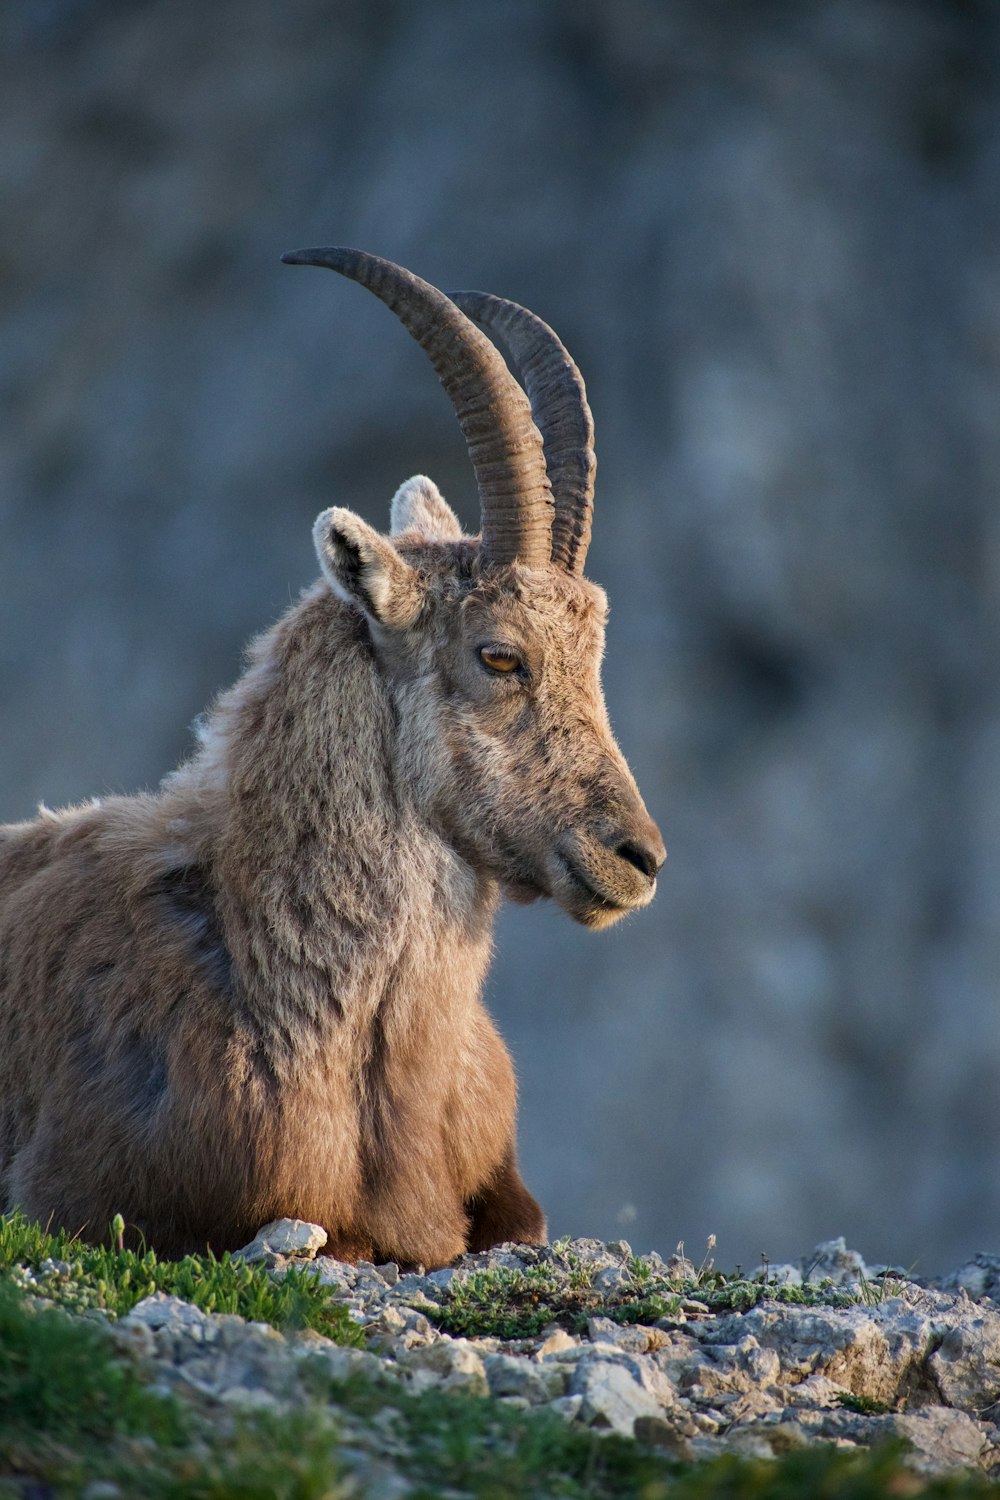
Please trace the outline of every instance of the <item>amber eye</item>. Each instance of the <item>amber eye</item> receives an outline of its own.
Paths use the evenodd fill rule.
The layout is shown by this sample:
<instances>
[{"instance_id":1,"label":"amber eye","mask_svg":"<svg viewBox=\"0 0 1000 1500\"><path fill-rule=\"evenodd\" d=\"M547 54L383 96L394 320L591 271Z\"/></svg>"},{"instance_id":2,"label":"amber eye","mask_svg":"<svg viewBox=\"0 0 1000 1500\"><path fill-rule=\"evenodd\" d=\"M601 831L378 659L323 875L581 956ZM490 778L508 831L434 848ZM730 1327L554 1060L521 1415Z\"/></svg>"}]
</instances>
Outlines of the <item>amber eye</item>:
<instances>
[{"instance_id":1,"label":"amber eye","mask_svg":"<svg viewBox=\"0 0 1000 1500\"><path fill-rule=\"evenodd\" d=\"M521 660L516 654L499 646L494 647L479 647L478 655L484 666L492 672L504 675L514 673L521 665Z\"/></svg>"}]
</instances>

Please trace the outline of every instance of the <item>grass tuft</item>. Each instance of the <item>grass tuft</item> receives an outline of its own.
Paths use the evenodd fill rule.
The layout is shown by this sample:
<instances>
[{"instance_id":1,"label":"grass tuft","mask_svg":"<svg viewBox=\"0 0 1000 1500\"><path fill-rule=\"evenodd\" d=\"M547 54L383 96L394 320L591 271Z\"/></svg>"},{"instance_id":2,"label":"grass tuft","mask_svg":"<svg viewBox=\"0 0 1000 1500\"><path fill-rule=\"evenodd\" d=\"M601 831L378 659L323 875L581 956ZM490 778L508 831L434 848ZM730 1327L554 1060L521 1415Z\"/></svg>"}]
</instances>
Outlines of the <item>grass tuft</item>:
<instances>
[{"instance_id":1,"label":"grass tuft","mask_svg":"<svg viewBox=\"0 0 1000 1500\"><path fill-rule=\"evenodd\" d=\"M233 1260L229 1255L188 1256L177 1262L159 1261L152 1250L143 1251L87 1245L62 1232L52 1235L17 1212L0 1218L0 1282L9 1281L72 1312L97 1308L117 1318L125 1315L142 1299L158 1291L175 1295L210 1313L230 1313L283 1330L310 1328L342 1344L361 1348L365 1339L345 1307L333 1299L331 1287L322 1285L308 1269L293 1268L277 1281L263 1267Z\"/></svg>"},{"instance_id":2,"label":"grass tuft","mask_svg":"<svg viewBox=\"0 0 1000 1500\"><path fill-rule=\"evenodd\" d=\"M840 1291L828 1283L804 1286L780 1286L730 1276L704 1267L693 1280L672 1281L657 1275L637 1257L623 1263L624 1284L609 1293L594 1286L594 1271L557 1242L552 1258L520 1269L500 1268L458 1276L446 1290L438 1309L424 1309L429 1319L452 1336L489 1337L512 1340L534 1337L553 1324L575 1333L585 1332L590 1317L603 1316L619 1323L652 1324L680 1317L686 1300L693 1298L710 1312L747 1311L763 1300L802 1305L850 1306L857 1304L858 1296Z\"/></svg>"}]
</instances>

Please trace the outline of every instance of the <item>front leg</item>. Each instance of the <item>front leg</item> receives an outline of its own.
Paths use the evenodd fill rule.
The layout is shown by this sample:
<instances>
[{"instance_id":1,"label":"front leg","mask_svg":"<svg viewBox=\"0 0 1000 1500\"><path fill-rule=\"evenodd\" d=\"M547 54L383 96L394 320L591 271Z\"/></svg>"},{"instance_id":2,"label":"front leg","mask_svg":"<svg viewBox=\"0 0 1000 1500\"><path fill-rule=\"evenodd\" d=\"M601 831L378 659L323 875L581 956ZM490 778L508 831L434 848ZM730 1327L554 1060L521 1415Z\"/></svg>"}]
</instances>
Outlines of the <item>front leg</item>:
<instances>
[{"instance_id":1,"label":"front leg","mask_svg":"<svg viewBox=\"0 0 1000 1500\"><path fill-rule=\"evenodd\" d=\"M546 1225L544 1215L539 1205L526 1188L519 1174L512 1144L503 1160L485 1184L467 1199L464 1206L470 1221L467 1249L471 1252L484 1251L504 1242L541 1243L546 1239Z\"/></svg>"}]
</instances>

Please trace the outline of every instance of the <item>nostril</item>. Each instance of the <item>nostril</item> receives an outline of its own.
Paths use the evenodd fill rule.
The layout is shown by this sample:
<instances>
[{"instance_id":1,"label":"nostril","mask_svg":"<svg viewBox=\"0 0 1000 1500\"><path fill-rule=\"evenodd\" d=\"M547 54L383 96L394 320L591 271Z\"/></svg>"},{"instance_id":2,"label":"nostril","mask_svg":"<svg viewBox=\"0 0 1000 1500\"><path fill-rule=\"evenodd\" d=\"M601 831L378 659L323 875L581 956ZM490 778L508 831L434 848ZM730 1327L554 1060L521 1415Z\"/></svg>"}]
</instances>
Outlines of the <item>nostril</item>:
<instances>
[{"instance_id":1,"label":"nostril","mask_svg":"<svg viewBox=\"0 0 1000 1500\"><path fill-rule=\"evenodd\" d=\"M615 852L618 856L631 864L651 881L655 879L658 871L663 861L658 852L639 843L632 841L624 841L615 847Z\"/></svg>"}]
</instances>

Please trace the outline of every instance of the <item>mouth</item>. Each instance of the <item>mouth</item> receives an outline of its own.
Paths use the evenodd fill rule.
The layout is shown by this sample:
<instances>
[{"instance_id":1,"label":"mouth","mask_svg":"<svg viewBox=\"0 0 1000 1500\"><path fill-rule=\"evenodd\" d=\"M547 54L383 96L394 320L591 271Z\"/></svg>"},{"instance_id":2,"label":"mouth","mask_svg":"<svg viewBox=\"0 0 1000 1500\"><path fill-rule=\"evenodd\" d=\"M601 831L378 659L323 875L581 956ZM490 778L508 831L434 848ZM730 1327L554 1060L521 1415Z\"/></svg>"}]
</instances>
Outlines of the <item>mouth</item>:
<instances>
[{"instance_id":1,"label":"mouth","mask_svg":"<svg viewBox=\"0 0 1000 1500\"><path fill-rule=\"evenodd\" d=\"M564 878L558 881L552 894L570 915L583 924L595 930L609 925L628 913L634 907L613 898L595 884L590 876L562 850L556 850L555 860L559 871Z\"/></svg>"}]
</instances>

